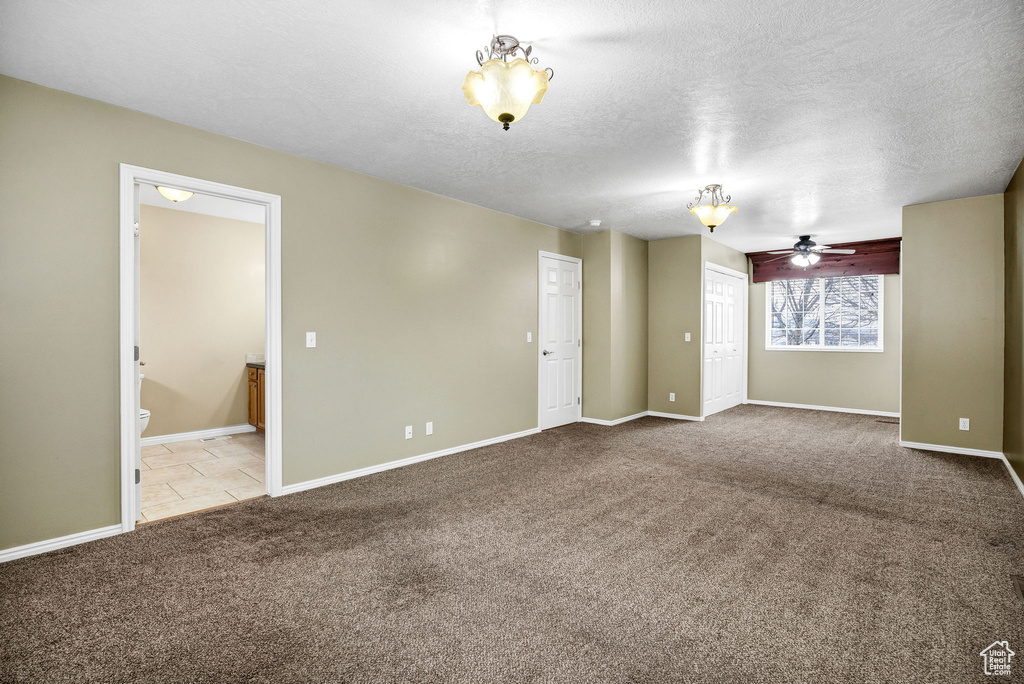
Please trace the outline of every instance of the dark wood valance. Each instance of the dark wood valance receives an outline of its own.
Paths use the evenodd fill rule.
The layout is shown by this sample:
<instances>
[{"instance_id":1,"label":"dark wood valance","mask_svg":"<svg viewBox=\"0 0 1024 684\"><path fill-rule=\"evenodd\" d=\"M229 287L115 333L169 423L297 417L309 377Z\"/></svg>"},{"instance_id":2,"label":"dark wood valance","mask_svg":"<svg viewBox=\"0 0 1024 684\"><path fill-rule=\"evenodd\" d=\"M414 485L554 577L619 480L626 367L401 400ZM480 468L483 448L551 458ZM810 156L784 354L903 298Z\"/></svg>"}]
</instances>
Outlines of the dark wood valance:
<instances>
[{"instance_id":1,"label":"dark wood valance","mask_svg":"<svg viewBox=\"0 0 1024 684\"><path fill-rule=\"evenodd\" d=\"M767 252L757 252L745 254L752 261L752 278L754 283L778 280L841 276L846 275L899 274L901 237L879 240L843 243L827 243L830 247L857 250L854 255L822 254L819 263L805 268L794 265L788 257L779 258L780 255L772 255Z\"/></svg>"}]
</instances>

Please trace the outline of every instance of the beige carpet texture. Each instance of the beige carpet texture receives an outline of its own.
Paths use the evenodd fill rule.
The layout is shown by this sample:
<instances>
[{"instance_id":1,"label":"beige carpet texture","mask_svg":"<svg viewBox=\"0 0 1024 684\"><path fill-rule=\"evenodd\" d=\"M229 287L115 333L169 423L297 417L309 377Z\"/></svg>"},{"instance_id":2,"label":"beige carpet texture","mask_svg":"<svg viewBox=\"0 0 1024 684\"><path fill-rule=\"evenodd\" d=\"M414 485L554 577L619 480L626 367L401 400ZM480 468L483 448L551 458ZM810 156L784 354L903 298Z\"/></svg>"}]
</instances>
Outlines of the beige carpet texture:
<instances>
[{"instance_id":1,"label":"beige carpet texture","mask_svg":"<svg viewBox=\"0 0 1024 684\"><path fill-rule=\"evenodd\" d=\"M0 682L652 682L955 682L1024 680L1024 602L1014 594L1012 575L1024 575L1024 500L999 460L898 448L898 425L890 418L745 405L696 423L645 417L616 427L576 424L508 442L275 499L261 499L145 526L135 532L0 565ZM980 651L999 639L1021 654L1010 677L985 677Z\"/></svg>"}]
</instances>

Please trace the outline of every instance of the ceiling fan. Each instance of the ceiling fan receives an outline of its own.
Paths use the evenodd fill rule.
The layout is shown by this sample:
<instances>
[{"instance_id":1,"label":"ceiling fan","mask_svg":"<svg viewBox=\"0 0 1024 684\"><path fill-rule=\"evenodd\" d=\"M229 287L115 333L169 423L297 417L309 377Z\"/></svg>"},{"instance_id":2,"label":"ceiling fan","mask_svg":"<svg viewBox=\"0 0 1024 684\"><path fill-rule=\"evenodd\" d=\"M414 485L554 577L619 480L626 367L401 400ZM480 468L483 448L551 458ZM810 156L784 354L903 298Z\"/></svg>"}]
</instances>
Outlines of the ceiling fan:
<instances>
[{"instance_id":1,"label":"ceiling fan","mask_svg":"<svg viewBox=\"0 0 1024 684\"><path fill-rule=\"evenodd\" d=\"M816 264L820 259L821 253L850 255L855 253L856 249L842 249L832 248L827 245L818 245L812 240L810 235L800 236L799 240L792 249L766 252L771 255L783 255L767 261L767 263L790 257L794 265L805 267Z\"/></svg>"}]
</instances>

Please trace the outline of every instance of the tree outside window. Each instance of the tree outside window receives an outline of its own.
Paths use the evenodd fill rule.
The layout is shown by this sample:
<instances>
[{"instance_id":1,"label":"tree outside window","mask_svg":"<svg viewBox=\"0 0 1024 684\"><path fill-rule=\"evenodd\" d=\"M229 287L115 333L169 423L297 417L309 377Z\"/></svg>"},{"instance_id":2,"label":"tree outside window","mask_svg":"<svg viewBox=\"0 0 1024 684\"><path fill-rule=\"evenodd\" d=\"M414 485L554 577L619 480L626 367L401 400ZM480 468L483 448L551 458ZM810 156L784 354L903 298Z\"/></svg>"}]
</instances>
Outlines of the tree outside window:
<instances>
[{"instance_id":1,"label":"tree outside window","mask_svg":"<svg viewBox=\"0 0 1024 684\"><path fill-rule=\"evenodd\" d=\"M768 328L766 332L766 349L808 349L846 351L882 351L881 309L882 277L875 275L866 275L772 281L768 283Z\"/></svg>"}]
</instances>

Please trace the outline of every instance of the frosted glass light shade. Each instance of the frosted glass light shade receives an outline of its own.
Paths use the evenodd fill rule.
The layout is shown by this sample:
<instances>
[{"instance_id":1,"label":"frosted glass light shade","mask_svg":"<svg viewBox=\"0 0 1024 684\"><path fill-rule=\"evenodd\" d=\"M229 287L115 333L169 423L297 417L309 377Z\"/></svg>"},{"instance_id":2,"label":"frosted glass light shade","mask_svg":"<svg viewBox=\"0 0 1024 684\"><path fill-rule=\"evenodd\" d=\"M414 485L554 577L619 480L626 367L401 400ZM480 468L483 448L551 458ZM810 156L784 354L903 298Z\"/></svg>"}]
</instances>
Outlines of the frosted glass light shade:
<instances>
[{"instance_id":1,"label":"frosted glass light shade","mask_svg":"<svg viewBox=\"0 0 1024 684\"><path fill-rule=\"evenodd\" d=\"M160 186L155 186L158 191L167 199L173 202L179 202L184 201L192 197L194 193L189 191L179 189Z\"/></svg>"},{"instance_id":2,"label":"frosted glass light shade","mask_svg":"<svg viewBox=\"0 0 1024 684\"><path fill-rule=\"evenodd\" d=\"M737 210L737 206L732 206L725 204L714 205L709 204L695 206L690 209L691 213L697 216L703 225L712 229L725 221L731 214Z\"/></svg>"},{"instance_id":3,"label":"frosted glass light shade","mask_svg":"<svg viewBox=\"0 0 1024 684\"><path fill-rule=\"evenodd\" d=\"M793 264L802 267L812 266L820 261L820 255L814 252L807 253L801 253L795 254L791 260Z\"/></svg>"},{"instance_id":4,"label":"frosted glass light shade","mask_svg":"<svg viewBox=\"0 0 1024 684\"><path fill-rule=\"evenodd\" d=\"M484 62L480 70L469 72L464 80L463 89L467 102L472 106L480 106L491 119L504 125L506 131L511 122L520 120L528 111L530 104L541 102L547 90L549 81L548 72L534 70L527 61L521 58L517 58L508 63L496 58Z\"/></svg>"}]
</instances>

